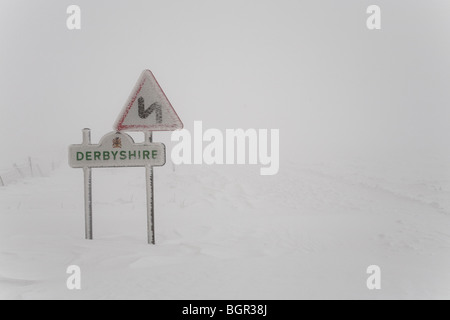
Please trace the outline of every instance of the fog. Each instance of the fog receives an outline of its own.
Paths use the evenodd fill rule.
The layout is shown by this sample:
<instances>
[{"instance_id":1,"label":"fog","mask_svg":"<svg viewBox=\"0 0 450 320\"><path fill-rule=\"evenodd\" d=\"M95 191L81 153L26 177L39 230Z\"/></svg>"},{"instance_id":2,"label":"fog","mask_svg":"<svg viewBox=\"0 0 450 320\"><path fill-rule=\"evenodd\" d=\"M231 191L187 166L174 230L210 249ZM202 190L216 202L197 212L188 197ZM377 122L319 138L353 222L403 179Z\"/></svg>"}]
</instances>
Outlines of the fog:
<instances>
[{"instance_id":1,"label":"fog","mask_svg":"<svg viewBox=\"0 0 450 320\"><path fill-rule=\"evenodd\" d=\"M0 128L1 144L0 165L7 166L28 156L38 156L52 151L64 156L69 144L81 142L81 128L91 127L94 143L111 130L113 124L142 70L151 69L187 128L192 129L194 120L202 120L205 128L280 128L281 160L294 156L298 159L309 157L365 156L382 155L387 158L406 159L416 156L442 156L448 153L450 83L449 3L444 1L259 1L34 1L0 0ZM382 9L382 30L370 31L366 28L366 7L376 2ZM71 3L81 6L82 29L71 31L66 28L66 9ZM170 133L156 133L155 140L170 142Z\"/></svg>"},{"instance_id":2,"label":"fog","mask_svg":"<svg viewBox=\"0 0 450 320\"><path fill-rule=\"evenodd\" d=\"M445 299L450 297L450 141L450 89L450 1L380 0L226 0L155 1L115 0L0 0L0 299L253 299ZM233 147L218 143L213 155L231 165L206 166L213 157L202 157L201 140L193 136L193 165L178 165L168 157L176 147L169 132L156 132L152 140L166 144L167 165L155 168L152 181L147 168L108 168L89 171L68 167L68 145L82 143L82 128L91 128L93 145L109 132L144 68L152 71L186 128L193 132L194 122L204 129L216 128L213 141L230 141L226 132L244 134L237 128L250 129L261 140L269 132L280 139L279 157L269 157L265 143L249 149L258 164L233 166ZM112 134L105 150L76 154L76 168L86 164L121 165L151 163L150 159L130 154L126 140ZM366 9L373 4L381 6L381 30L368 30ZM81 30L67 30L68 5L81 6ZM68 263L82 268L82 290L71 290ZM382 290L371 290L370 279L372 267L382 269ZM89 234L91 206L94 242L83 241L86 215ZM157 246L147 246L147 227L153 228ZM128 159L116 159L121 143L128 152ZM156 158L151 160L163 162L161 145ZM144 139L142 133L132 134L137 141ZM92 185L92 203L86 196Z\"/></svg>"}]
</instances>

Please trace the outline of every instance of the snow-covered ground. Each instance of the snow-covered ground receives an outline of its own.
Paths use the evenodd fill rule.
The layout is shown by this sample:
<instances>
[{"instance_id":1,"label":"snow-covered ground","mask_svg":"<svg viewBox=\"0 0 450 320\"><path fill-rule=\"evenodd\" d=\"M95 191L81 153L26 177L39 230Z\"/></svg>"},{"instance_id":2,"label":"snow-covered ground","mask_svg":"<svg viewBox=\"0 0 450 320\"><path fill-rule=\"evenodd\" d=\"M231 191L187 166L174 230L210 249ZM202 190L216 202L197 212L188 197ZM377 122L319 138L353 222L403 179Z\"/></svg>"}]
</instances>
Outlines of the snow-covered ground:
<instances>
[{"instance_id":1,"label":"snow-covered ground","mask_svg":"<svg viewBox=\"0 0 450 320\"><path fill-rule=\"evenodd\" d=\"M68 3L59 0L29 1L0 0L0 175L6 175L6 186L0 186L0 298L189 298L269 299L324 298L450 298L450 165L449 148L450 90L449 1L381 1L381 30L367 30L369 2L349 0L295 1L97 1L77 0L81 10L81 31L66 28ZM66 153L68 144L81 143L81 128L91 128L94 144L109 131L141 72L150 68L186 127L192 132L194 121L202 121L205 129L280 129L280 172L274 176L260 176L260 166L188 166L155 168L156 246L146 245L146 208L144 169L94 169L94 241L84 241L83 170L70 169L64 157L58 170L52 171L56 154ZM82 272L82 291L69 291L66 287L68 265L79 265ZM368 290L366 268L371 265L381 266L381 290ZM28 171L28 156L35 166L34 178L23 178L13 163ZM166 143L170 155L169 133L155 133L154 141Z\"/></svg>"},{"instance_id":2,"label":"snow-covered ground","mask_svg":"<svg viewBox=\"0 0 450 320\"><path fill-rule=\"evenodd\" d=\"M229 299L368 298L450 298L450 175L443 160L431 159L406 163L359 160L342 162L282 163L277 176L260 176L258 167L236 166L187 166L155 168L156 246L146 245L146 211L144 170L140 168L94 169L94 241L84 241L82 171L63 166L47 177L27 179L0 189L0 298L16 299L59 298ZM82 291L69 291L66 287L68 265L79 265L82 272ZM380 265L382 273L382 289L371 291L366 286L368 265Z\"/></svg>"}]
</instances>

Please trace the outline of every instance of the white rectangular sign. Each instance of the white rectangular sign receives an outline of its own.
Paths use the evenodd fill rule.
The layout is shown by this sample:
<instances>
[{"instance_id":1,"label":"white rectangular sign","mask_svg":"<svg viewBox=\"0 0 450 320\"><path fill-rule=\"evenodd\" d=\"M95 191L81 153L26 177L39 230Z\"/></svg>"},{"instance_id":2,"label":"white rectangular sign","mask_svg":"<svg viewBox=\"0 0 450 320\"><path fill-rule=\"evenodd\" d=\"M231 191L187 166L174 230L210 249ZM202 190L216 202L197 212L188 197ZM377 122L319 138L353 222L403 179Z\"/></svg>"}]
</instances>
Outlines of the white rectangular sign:
<instances>
[{"instance_id":1,"label":"white rectangular sign","mask_svg":"<svg viewBox=\"0 0 450 320\"><path fill-rule=\"evenodd\" d=\"M74 168L80 168L87 167L91 168L108 167L134 167L157 166L163 166L166 160L165 145L161 143L146 143L136 144L130 136L126 134L117 132L107 134L103 137L98 145L92 144L85 144L71 145L69 148L69 165Z\"/></svg>"}]
</instances>

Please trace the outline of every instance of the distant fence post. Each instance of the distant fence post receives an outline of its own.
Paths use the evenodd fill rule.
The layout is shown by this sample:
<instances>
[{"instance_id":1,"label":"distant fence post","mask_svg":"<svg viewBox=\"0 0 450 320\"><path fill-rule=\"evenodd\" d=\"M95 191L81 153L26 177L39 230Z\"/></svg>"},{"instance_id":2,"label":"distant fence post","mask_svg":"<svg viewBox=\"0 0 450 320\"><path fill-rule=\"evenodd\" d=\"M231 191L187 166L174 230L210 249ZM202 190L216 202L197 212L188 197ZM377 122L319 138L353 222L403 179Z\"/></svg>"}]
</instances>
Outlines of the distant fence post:
<instances>
[{"instance_id":1,"label":"distant fence post","mask_svg":"<svg viewBox=\"0 0 450 320\"><path fill-rule=\"evenodd\" d=\"M30 168L30 171L31 177L35 176L33 174L33 170L32 161L31 157L28 157L29 164Z\"/></svg>"},{"instance_id":2,"label":"distant fence post","mask_svg":"<svg viewBox=\"0 0 450 320\"><path fill-rule=\"evenodd\" d=\"M20 170L17 164L14 164L14 166L18 172L21 177L23 178L24 176L23 172Z\"/></svg>"},{"instance_id":3,"label":"distant fence post","mask_svg":"<svg viewBox=\"0 0 450 320\"><path fill-rule=\"evenodd\" d=\"M41 177L43 177L44 176L40 167L39 164L36 164L37 171L38 171Z\"/></svg>"},{"instance_id":4,"label":"distant fence post","mask_svg":"<svg viewBox=\"0 0 450 320\"><path fill-rule=\"evenodd\" d=\"M58 167L58 163L54 160L50 161L50 159L43 167L43 163L37 158L33 158L32 156L27 156L23 162L18 163L14 163L11 168L6 171L0 171L0 186L6 186L15 181L26 178L30 177L44 177L47 172L51 172L48 170L54 170Z\"/></svg>"}]
</instances>

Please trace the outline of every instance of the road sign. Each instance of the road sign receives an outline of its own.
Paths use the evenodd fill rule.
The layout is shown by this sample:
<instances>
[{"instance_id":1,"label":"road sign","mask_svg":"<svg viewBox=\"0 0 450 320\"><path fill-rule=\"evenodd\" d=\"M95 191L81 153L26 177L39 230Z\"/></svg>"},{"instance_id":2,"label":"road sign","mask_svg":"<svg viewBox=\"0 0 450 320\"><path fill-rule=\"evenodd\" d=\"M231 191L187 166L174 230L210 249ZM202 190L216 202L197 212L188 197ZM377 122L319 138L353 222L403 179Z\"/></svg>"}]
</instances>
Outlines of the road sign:
<instances>
[{"instance_id":1,"label":"road sign","mask_svg":"<svg viewBox=\"0 0 450 320\"><path fill-rule=\"evenodd\" d=\"M165 146L161 143L145 143L135 144L133 140L128 134L117 132L113 132L104 136L98 145L92 144L87 144L71 145L69 148L69 165L74 168L79 168L88 167L92 168L109 167L144 167L148 165L153 166L163 166L165 163Z\"/></svg>"},{"instance_id":2,"label":"road sign","mask_svg":"<svg viewBox=\"0 0 450 320\"><path fill-rule=\"evenodd\" d=\"M86 239L93 239L92 224L92 168L109 167L146 167L147 215L148 243L155 244L154 216L154 199L153 166L163 166L166 160L165 147L163 143L152 143L152 131L167 131L182 129L183 125L181 121L154 77L150 70L145 70L141 75L126 104L114 125L116 132L109 133L103 137L98 145L91 144L90 129L83 129L83 143L78 145L70 145L69 150L69 165L74 168L84 168L84 186L85 208ZM130 136L122 131L143 131L145 135L145 142L136 144Z\"/></svg>"},{"instance_id":3,"label":"road sign","mask_svg":"<svg viewBox=\"0 0 450 320\"><path fill-rule=\"evenodd\" d=\"M83 129L83 143L69 146L69 165L74 168L83 168L84 172L85 221L86 227L86 239L93 239L92 216L92 176L91 169L105 167L146 167L147 189L151 191L151 199L148 199L150 215L148 221L149 238L148 242L154 244L153 191L153 184L148 185L148 181L152 182L153 166L160 166L164 165L166 160L165 147L163 143L151 143L147 133L145 142L136 144L128 134L118 132L114 132L106 134L97 145L91 144L90 129Z\"/></svg>"},{"instance_id":4,"label":"road sign","mask_svg":"<svg viewBox=\"0 0 450 320\"><path fill-rule=\"evenodd\" d=\"M118 131L171 131L183 128L183 124L150 70L144 70L134 88L114 125L114 129Z\"/></svg>"}]
</instances>

